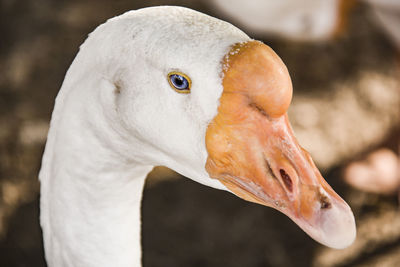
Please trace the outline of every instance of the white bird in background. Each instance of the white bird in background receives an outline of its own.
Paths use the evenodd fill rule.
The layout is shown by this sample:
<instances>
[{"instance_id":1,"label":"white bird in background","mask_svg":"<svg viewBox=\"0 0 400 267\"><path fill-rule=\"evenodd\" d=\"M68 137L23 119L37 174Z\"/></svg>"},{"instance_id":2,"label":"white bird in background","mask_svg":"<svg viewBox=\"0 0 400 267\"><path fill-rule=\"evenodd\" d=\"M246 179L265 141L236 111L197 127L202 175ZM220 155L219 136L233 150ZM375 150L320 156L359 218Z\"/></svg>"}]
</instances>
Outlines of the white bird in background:
<instances>
[{"instance_id":1,"label":"white bird in background","mask_svg":"<svg viewBox=\"0 0 400 267\"><path fill-rule=\"evenodd\" d=\"M207 0L220 12L246 29L258 34L265 35L274 35L294 41L321 41L329 39L345 32L352 9L358 4L364 2L368 4L374 19L396 46L400 49L400 0L365 0L361 1L349 0L305 0L301 1L295 0L282 0L276 1L254 0L248 0L244 5L242 0Z\"/></svg>"},{"instance_id":2,"label":"white bird in background","mask_svg":"<svg viewBox=\"0 0 400 267\"><path fill-rule=\"evenodd\" d=\"M323 179L307 152L299 146L290 127L286 113L292 97L292 85L286 67L273 50L260 42L252 40L244 33L230 24L187 8L163 6L131 11L110 20L96 29L84 43L68 71L56 101L40 173L41 189L41 225L43 230L46 259L49 266L141 266L140 225L140 210L143 186L147 174L155 165L164 165L202 184L231 192L247 200L276 208L288 216L314 239L328 246L342 248L351 244L355 237L355 222L350 208Z\"/></svg>"},{"instance_id":3,"label":"white bird in background","mask_svg":"<svg viewBox=\"0 0 400 267\"><path fill-rule=\"evenodd\" d=\"M275 35L292 40L301 41L316 41L325 40L342 32L346 26L349 12L356 1L352 0L305 0L301 1L293 0L266 1L264 0L249 0L244 5L242 0L209 0L219 11L228 16L244 28L258 34L264 34Z\"/></svg>"}]
</instances>

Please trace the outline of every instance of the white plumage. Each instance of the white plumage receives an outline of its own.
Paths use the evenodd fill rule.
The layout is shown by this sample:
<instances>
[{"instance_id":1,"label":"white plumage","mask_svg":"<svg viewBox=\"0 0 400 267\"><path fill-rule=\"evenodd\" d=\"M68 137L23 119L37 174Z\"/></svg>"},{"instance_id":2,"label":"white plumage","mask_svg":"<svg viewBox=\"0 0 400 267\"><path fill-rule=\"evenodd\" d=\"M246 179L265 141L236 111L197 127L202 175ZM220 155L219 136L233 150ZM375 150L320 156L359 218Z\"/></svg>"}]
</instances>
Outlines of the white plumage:
<instances>
[{"instance_id":1,"label":"white plumage","mask_svg":"<svg viewBox=\"0 0 400 267\"><path fill-rule=\"evenodd\" d=\"M46 257L49 266L140 266L140 205L144 179L153 166L163 165L208 186L224 189L224 185L209 177L204 168L207 155L204 138L207 125L217 112L218 99L222 91L220 60L233 43L250 40L244 33L227 23L185 8L173 7L157 7L131 11L110 20L96 29L84 43L66 75L64 82L57 98L40 173L41 191L41 224L43 228ZM188 95L179 95L170 88L166 76L168 72L177 69L189 74L193 82L192 93Z\"/></svg>"}]
</instances>

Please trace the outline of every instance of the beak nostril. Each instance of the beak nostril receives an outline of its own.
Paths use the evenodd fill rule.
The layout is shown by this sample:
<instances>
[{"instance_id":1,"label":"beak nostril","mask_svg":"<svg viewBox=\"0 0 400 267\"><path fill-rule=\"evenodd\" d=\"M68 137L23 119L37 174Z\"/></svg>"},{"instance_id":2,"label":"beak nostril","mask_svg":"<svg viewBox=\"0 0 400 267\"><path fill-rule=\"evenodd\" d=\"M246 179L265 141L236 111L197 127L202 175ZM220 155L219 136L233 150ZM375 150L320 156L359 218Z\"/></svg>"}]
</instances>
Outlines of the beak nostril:
<instances>
[{"instance_id":1,"label":"beak nostril","mask_svg":"<svg viewBox=\"0 0 400 267\"><path fill-rule=\"evenodd\" d=\"M287 189L291 192L292 192L292 190L293 186L292 181L289 175L282 169L280 169L280 174L285 185Z\"/></svg>"}]
</instances>

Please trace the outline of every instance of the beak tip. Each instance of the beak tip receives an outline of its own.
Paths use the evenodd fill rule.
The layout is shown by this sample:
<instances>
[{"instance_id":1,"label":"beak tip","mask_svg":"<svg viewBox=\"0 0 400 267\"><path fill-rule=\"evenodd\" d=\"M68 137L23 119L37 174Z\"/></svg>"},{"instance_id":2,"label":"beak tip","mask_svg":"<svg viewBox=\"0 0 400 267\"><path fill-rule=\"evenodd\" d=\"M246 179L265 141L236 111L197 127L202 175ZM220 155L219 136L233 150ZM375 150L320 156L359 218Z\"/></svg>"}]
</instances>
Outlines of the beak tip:
<instances>
[{"instance_id":1,"label":"beak tip","mask_svg":"<svg viewBox=\"0 0 400 267\"><path fill-rule=\"evenodd\" d=\"M349 206L345 203L338 203L329 210L325 212L321 217L320 234L320 239L316 240L329 247L337 249L343 249L351 245L354 241L356 237L356 226L354 216Z\"/></svg>"},{"instance_id":2,"label":"beak tip","mask_svg":"<svg viewBox=\"0 0 400 267\"><path fill-rule=\"evenodd\" d=\"M335 236L330 236L330 240L326 240L325 245L332 248L337 249L344 249L350 246L354 241L356 237L356 230L355 223L351 223L347 225L347 228L343 229L342 228L342 233L339 233Z\"/></svg>"},{"instance_id":3,"label":"beak tip","mask_svg":"<svg viewBox=\"0 0 400 267\"><path fill-rule=\"evenodd\" d=\"M293 218L294 222L316 241L331 248L338 249L343 249L349 247L354 241L356 237L356 226L353 213L348 205L343 201L334 201L329 209L321 209L316 212L314 219L310 221L303 218Z\"/></svg>"}]
</instances>

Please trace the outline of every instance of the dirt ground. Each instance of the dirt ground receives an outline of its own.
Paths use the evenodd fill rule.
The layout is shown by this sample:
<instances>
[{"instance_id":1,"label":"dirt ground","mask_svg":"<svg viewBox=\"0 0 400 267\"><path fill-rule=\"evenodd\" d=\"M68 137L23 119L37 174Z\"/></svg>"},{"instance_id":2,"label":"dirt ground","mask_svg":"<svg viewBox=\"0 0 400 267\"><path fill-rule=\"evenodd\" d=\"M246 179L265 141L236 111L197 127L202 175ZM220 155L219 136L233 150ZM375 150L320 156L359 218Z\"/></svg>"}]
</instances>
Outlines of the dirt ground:
<instances>
[{"instance_id":1,"label":"dirt ground","mask_svg":"<svg viewBox=\"0 0 400 267\"><path fill-rule=\"evenodd\" d=\"M383 195L361 192L343 183L343 171L347 163L357 159L376 148L385 147L396 152L399 146L400 127L397 114L400 110L381 108L396 105L377 102L375 111L370 114L383 114L375 119L377 130L362 142L353 137L338 145L334 142L337 134L331 133L328 126L314 125L312 130L294 120L295 131L301 136L321 130L321 136L330 136L328 141L319 143L333 146L325 149L323 145L315 146L315 139L310 139L307 149L316 154L317 161L323 168L325 178L352 207L358 226L358 236L354 245L344 250L329 249L313 241L285 216L274 210L243 201L232 195L199 185L168 170L160 168L153 172L145 188L143 204L143 266L253 266L400 266L400 218L397 195ZM108 18L139 7L165 4L186 6L227 20L205 1L64 1L37 0L28 1L0 0L0 123L0 266L45 266L39 221L39 184L37 178L54 100L67 69L88 33ZM329 99L336 94L343 84L364 84L359 80L372 76L398 91L398 55L393 45L369 16L368 7L361 4L354 8L347 31L340 37L325 43L295 43L266 36L252 36L269 44L282 58L291 73L295 90L294 110L317 99ZM370 131L355 124L349 127L364 133ZM360 105L369 110L375 104L363 101ZM372 118L363 125L372 125ZM331 154L325 159L324 154Z\"/></svg>"}]
</instances>

